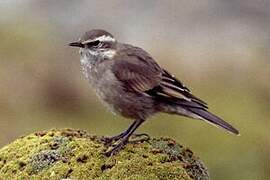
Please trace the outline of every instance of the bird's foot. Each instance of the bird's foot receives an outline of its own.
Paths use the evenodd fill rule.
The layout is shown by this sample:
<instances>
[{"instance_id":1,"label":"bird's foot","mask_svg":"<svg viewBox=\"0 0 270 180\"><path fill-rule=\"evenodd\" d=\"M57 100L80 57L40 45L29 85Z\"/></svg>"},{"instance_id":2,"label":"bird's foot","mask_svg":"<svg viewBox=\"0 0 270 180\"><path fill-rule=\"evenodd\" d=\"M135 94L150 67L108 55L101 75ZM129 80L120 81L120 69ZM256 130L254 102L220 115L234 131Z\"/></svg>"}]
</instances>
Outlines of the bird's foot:
<instances>
[{"instance_id":1,"label":"bird's foot","mask_svg":"<svg viewBox=\"0 0 270 180\"><path fill-rule=\"evenodd\" d=\"M106 146L106 144L112 146L111 150L110 150L104 153L106 154L104 155L109 156L114 155L120 150L129 142L129 138L134 132L144 121L145 120L135 120L130 126L127 130L120 134L116 136L109 138L107 138L103 139ZM114 141L119 143L112 144L114 143ZM144 133L143 135L145 135ZM139 136L141 136L140 134Z\"/></svg>"},{"instance_id":2,"label":"bird's foot","mask_svg":"<svg viewBox=\"0 0 270 180\"><path fill-rule=\"evenodd\" d=\"M107 146L111 145L114 140L110 137L102 137L101 140L104 145Z\"/></svg>"},{"instance_id":3,"label":"bird's foot","mask_svg":"<svg viewBox=\"0 0 270 180\"><path fill-rule=\"evenodd\" d=\"M107 157L109 157L118 153L128 142L128 138L123 138L125 139L122 139L119 143L112 147L112 149L104 153Z\"/></svg>"},{"instance_id":4,"label":"bird's foot","mask_svg":"<svg viewBox=\"0 0 270 180\"><path fill-rule=\"evenodd\" d=\"M119 140L125 136L125 134L123 133L120 134L115 136L109 137L103 137L102 136L101 141L105 143L103 144L106 146L110 146L114 143L112 142L115 142Z\"/></svg>"},{"instance_id":5,"label":"bird's foot","mask_svg":"<svg viewBox=\"0 0 270 180\"><path fill-rule=\"evenodd\" d=\"M134 134L131 136L132 140L129 140L129 143L135 143L133 144L137 143L141 143L147 141L151 140L150 139L150 136L149 135L145 133L140 133L142 134Z\"/></svg>"},{"instance_id":6,"label":"bird's foot","mask_svg":"<svg viewBox=\"0 0 270 180\"><path fill-rule=\"evenodd\" d=\"M107 157L109 157L118 153L122 148L129 143L134 143L132 144L141 143L147 141L151 138L150 137L148 134L143 133L141 134L133 134L130 138L132 138L132 140L129 140L129 138L121 138L123 139L117 137L116 140L114 137L105 139L105 140L109 141L107 140L111 141L109 142L112 147L112 149L104 153ZM113 140L114 141L119 141L117 140L121 141L118 144L112 145ZM139 138L139 139L136 138L140 137ZM120 139L122 140L118 140Z\"/></svg>"},{"instance_id":7,"label":"bird's foot","mask_svg":"<svg viewBox=\"0 0 270 180\"><path fill-rule=\"evenodd\" d=\"M150 137L149 135L145 133L140 133L142 134L134 134L130 137L134 140L128 141L131 143L135 143L147 141L151 138ZM112 142L116 142L125 136L124 135L123 133L116 136L110 137L102 137L101 140L106 146L110 146L114 143ZM143 138L138 139L136 138L141 137Z\"/></svg>"}]
</instances>

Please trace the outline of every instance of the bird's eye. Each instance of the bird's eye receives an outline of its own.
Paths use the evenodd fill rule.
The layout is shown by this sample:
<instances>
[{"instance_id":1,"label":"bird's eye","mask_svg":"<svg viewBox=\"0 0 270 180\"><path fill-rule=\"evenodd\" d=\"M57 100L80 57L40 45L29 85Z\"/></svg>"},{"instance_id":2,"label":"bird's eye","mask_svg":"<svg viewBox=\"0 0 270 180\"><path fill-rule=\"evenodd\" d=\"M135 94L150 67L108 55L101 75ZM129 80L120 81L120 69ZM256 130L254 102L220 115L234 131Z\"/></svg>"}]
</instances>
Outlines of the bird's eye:
<instances>
[{"instance_id":1,"label":"bird's eye","mask_svg":"<svg viewBox=\"0 0 270 180\"><path fill-rule=\"evenodd\" d=\"M93 41L86 44L90 47L95 47L99 45L100 43L100 41L99 40L95 40L97 41Z\"/></svg>"}]
</instances>

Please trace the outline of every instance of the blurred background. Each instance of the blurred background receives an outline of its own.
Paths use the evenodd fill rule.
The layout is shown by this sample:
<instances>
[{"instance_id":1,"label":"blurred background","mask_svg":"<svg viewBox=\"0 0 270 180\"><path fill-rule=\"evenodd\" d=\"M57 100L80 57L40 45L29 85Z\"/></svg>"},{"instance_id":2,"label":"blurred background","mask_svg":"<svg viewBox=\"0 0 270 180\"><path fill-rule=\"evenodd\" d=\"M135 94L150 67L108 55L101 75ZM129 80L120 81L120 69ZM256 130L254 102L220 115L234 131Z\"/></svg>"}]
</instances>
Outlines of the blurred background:
<instances>
[{"instance_id":1,"label":"blurred background","mask_svg":"<svg viewBox=\"0 0 270 180\"><path fill-rule=\"evenodd\" d=\"M212 179L226 180L230 179L265 180L270 178L270 123L269 119L270 81L270 0L227 0L215 0L187 1L171 0L167 1L157 0L139 0L135 1L119 0L115 1L95 0L57 0L38 1L32 0L17 1L13 0L0 0L0 144L0 148L22 135L45 129L70 127L84 129L94 134L103 135L115 135L127 128L131 121L112 114L102 106L81 73L77 49L66 46L69 42L77 40L82 33L93 28L100 28L105 29L112 33L119 41L134 44L145 49L164 67L179 78L191 89L194 94L208 102L211 111L221 116L240 130L241 136L237 137L202 122L177 116L161 114L154 117L140 128L138 132L145 132L154 136L165 136L174 138L179 142L191 148L208 166Z\"/></svg>"}]
</instances>

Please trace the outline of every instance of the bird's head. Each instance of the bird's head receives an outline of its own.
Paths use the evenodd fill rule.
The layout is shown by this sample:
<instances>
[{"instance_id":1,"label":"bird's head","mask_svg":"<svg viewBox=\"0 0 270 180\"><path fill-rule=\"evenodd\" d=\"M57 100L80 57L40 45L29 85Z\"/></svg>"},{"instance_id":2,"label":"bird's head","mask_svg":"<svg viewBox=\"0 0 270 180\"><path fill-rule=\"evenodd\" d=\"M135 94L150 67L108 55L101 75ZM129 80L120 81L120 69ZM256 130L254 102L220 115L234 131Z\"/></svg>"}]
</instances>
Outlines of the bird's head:
<instances>
[{"instance_id":1,"label":"bird's head","mask_svg":"<svg viewBox=\"0 0 270 180\"><path fill-rule=\"evenodd\" d=\"M78 41L70 43L69 46L79 47L80 49L80 53L82 54L86 53L92 56L109 58L110 59L115 55L116 51L116 44L117 42L113 36L108 32L104 30L98 29L94 29L84 33L83 35Z\"/></svg>"}]
</instances>

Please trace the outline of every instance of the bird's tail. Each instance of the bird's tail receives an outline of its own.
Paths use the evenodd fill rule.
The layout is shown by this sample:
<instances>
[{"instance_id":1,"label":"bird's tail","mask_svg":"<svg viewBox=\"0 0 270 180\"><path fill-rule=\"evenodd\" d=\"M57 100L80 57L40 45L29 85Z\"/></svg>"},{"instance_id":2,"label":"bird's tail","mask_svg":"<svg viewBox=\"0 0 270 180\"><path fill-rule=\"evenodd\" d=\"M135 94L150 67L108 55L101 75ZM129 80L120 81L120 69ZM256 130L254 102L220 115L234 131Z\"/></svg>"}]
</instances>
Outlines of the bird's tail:
<instances>
[{"instance_id":1,"label":"bird's tail","mask_svg":"<svg viewBox=\"0 0 270 180\"><path fill-rule=\"evenodd\" d=\"M200 117L207 122L208 122L213 125L223 128L230 132L234 134L239 135L239 131L231 125L220 118L204 109L188 107L187 110L188 110L193 113Z\"/></svg>"}]
</instances>

